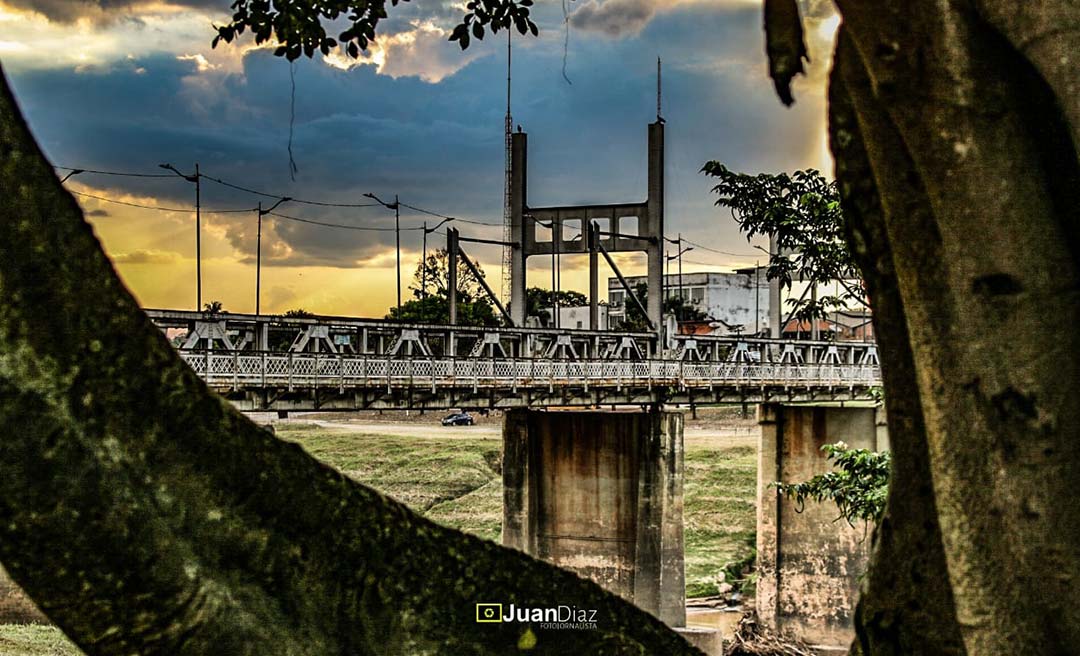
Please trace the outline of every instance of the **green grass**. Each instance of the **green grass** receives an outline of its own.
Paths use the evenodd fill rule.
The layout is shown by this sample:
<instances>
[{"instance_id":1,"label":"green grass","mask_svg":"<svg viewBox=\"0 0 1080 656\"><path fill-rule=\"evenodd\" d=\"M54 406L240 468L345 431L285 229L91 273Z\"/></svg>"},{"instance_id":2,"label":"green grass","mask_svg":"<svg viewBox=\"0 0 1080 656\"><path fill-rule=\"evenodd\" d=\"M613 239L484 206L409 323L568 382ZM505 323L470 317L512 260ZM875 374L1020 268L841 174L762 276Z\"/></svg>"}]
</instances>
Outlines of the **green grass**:
<instances>
[{"instance_id":1,"label":"green grass","mask_svg":"<svg viewBox=\"0 0 1080 656\"><path fill-rule=\"evenodd\" d=\"M495 541L500 537L502 513L501 441L450 433L433 437L383 436L322 427L311 424L277 424L278 437L299 443L312 455L361 482L399 500L437 522ZM726 571L729 583L754 554L755 526L756 451L753 447L707 448L688 442L685 453L684 503L686 588L688 597L716 594L719 574ZM10 625L0 626L0 656L76 656L81 653L56 629L51 627Z\"/></svg>"},{"instance_id":2,"label":"green grass","mask_svg":"<svg viewBox=\"0 0 1080 656\"><path fill-rule=\"evenodd\" d=\"M732 575L753 556L756 537L756 449L752 447L736 447L725 449L698 449L688 446L685 453L684 506L684 532L687 597L703 596L717 593L718 575L727 569L727 581L732 582Z\"/></svg>"},{"instance_id":3,"label":"green grass","mask_svg":"<svg viewBox=\"0 0 1080 656\"><path fill-rule=\"evenodd\" d=\"M76 647L55 627L36 625L13 625L0 625L0 656L78 656L83 653Z\"/></svg>"}]
</instances>

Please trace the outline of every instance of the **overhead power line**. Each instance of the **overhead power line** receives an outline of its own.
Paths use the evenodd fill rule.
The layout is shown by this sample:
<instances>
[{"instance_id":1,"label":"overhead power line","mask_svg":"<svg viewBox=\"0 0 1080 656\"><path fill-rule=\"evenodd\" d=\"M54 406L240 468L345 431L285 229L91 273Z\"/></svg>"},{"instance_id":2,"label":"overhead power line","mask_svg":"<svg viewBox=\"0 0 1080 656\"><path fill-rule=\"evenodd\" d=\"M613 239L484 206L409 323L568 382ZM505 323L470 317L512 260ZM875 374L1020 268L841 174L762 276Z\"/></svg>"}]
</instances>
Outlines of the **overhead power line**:
<instances>
[{"instance_id":1,"label":"overhead power line","mask_svg":"<svg viewBox=\"0 0 1080 656\"><path fill-rule=\"evenodd\" d=\"M73 194L94 199L99 201L133 207L160 211L190 213L194 211L193 208L177 208L149 205L114 199L69 189L68 191ZM257 208L246 208L242 209L201 209L203 213L219 214L255 212Z\"/></svg>"},{"instance_id":2,"label":"overhead power line","mask_svg":"<svg viewBox=\"0 0 1080 656\"><path fill-rule=\"evenodd\" d=\"M268 212L269 215L288 220L321 226L335 228L363 231L388 232L395 232L395 228L389 227L378 227L358 226L333 223L310 219L283 214L276 212ZM419 231L424 229L421 227L413 227L409 228L402 228L401 231Z\"/></svg>"},{"instance_id":3,"label":"overhead power line","mask_svg":"<svg viewBox=\"0 0 1080 656\"><path fill-rule=\"evenodd\" d=\"M379 205L376 203L336 203L301 199L293 197L288 197L289 202L309 205L329 207L353 208L372 207ZM279 200L286 197L257 190L239 185L217 178L201 174L202 178L233 189L265 197Z\"/></svg>"},{"instance_id":4,"label":"overhead power line","mask_svg":"<svg viewBox=\"0 0 1080 656\"><path fill-rule=\"evenodd\" d=\"M127 172L121 172L98 170L59 166L54 166L54 168L67 171L74 173L86 173L102 175L128 177L151 178L168 178L175 177L171 174L155 174Z\"/></svg>"},{"instance_id":5,"label":"overhead power line","mask_svg":"<svg viewBox=\"0 0 1080 656\"><path fill-rule=\"evenodd\" d=\"M723 255L739 257L753 257L757 256L756 254L744 253L739 253L720 250L689 240L684 237L682 241L707 251Z\"/></svg>"}]
</instances>

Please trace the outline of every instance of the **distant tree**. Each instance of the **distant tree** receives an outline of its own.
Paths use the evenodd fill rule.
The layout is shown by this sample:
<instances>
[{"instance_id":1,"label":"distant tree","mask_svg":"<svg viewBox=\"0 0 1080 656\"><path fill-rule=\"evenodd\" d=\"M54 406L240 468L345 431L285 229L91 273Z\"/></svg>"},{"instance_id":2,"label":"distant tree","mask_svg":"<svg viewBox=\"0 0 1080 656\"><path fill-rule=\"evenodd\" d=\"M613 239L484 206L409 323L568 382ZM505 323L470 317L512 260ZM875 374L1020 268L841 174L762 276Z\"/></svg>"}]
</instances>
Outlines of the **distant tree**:
<instances>
[{"instance_id":1,"label":"distant tree","mask_svg":"<svg viewBox=\"0 0 1080 656\"><path fill-rule=\"evenodd\" d=\"M588 304L588 299L584 294L571 290L559 290L557 294L553 295L551 290L535 287L531 287L526 290L526 316L535 316L540 318L545 325L551 323L551 309L553 305L553 296L557 299L560 307L580 307Z\"/></svg>"},{"instance_id":2,"label":"distant tree","mask_svg":"<svg viewBox=\"0 0 1080 656\"><path fill-rule=\"evenodd\" d=\"M449 256L446 249L440 249L428 255L425 261L417 263L413 277L413 281L409 288L415 298L422 298L424 294L424 286L426 282L427 295L434 294L448 296L449 286ZM485 296L476 276L466 267L459 263L457 269L457 289L459 301L463 300L471 302ZM479 263L475 263L482 277L486 278L482 267Z\"/></svg>"},{"instance_id":3,"label":"distant tree","mask_svg":"<svg viewBox=\"0 0 1080 656\"><path fill-rule=\"evenodd\" d=\"M386 319L408 323L435 324L449 324L449 257L445 248L427 256L426 261L418 262L410 287L414 298L402 304L401 308L391 307ZM486 326L498 325L499 321L494 309L477 279L468 268L459 264L457 271L457 321L459 325ZM427 297L423 293L426 272ZM478 271L483 276L483 269L477 264Z\"/></svg>"},{"instance_id":4,"label":"distant tree","mask_svg":"<svg viewBox=\"0 0 1080 656\"><path fill-rule=\"evenodd\" d=\"M298 308L292 309L286 311L282 316L289 318L313 318L317 315L302 308Z\"/></svg>"},{"instance_id":5,"label":"distant tree","mask_svg":"<svg viewBox=\"0 0 1080 656\"><path fill-rule=\"evenodd\" d=\"M839 193L835 182L829 182L814 169L791 173L749 175L731 171L719 162L711 161L704 165L703 172L720 180L712 190L719 195L716 205L730 208L733 216L748 239L758 235L775 236L777 252L770 253L766 275L768 280L779 280L782 287L790 289L794 282L804 282L818 287L838 281L843 293L787 300L794 318L808 322L824 318L827 313L856 305L867 307L866 294L857 265L845 239L844 222Z\"/></svg>"},{"instance_id":6,"label":"distant tree","mask_svg":"<svg viewBox=\"0 0 1080 656\"><path fill-rule=\"evenodd\" d=\"M407 323L430 324L439 324L444 325L449 323L449 299L445 294L431 294L426 298L411 299L402 305L399 313L398 307L392 307L386 316L389 320ZM499 320L492 305L482 300L478 301L459 300L457 308L457 325L476 326L494 326L499 324Z\"/></svg>"},{"instance_id":7,"label":"distant tree","mask_svg":"<svg viewBox=\"0 0 1080 656\"><path fill-rule=\"evenodd\" d=\"M203 312L212 316L224 313L226 312L221 301L214 300L204 304Z\"/></svg>"}]
</instances>

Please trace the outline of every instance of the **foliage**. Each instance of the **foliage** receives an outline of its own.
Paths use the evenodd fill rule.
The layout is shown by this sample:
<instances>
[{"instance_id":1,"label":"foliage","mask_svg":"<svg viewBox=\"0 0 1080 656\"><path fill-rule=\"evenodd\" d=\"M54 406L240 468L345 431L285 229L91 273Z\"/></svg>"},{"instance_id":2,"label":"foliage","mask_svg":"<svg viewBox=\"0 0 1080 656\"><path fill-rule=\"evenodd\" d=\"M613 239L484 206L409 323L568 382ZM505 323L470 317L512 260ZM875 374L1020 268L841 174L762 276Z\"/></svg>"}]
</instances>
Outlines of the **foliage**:
<instances>
[{"instance_id":1,"label":"foliage","mask_svg":"<svg viewBox=\"0 0 1080 656\"><path fill-rule=\"evenodd\" d=\"M215 27L217 34L213 41L214 48L221 40L229 44L247 31L253 33L256 45L273 41L279 44L273 53L293 61L303 55L311 58L317 50L325 55L340 45L349 57L358 58L376 37L376 30L380 21L387 17L386 0L327 0L318 3L284 2L277 0L236 0L231 6L234 12L230 23ZM462 49L468 48L472 38L483 39L487 31L494 33L513 27L521 34L538 34L538 28L529 15L533 0L471 0L465 4L462 20L451 32L450 40L458 42ZM346 26L335 38L327 34L327 25ZM400 0L391 0L390 4L396 7Z\"/></svg>"},{"instance_id":2,"label":"foliage","mask_svg":"<svg viewBox=\"0 0 1080 656\"><path fill-rule=\"evenodd\" d=\"M783 287L790 289L795 280L817 286L839 282L843 292L836 295L825 295L816 299L789 299L795 320L807 321L825 318L829 312L849 308L852 304L865 305L866 295L857 266L845 240L844 220L840 205L840 196L835 182L826 181L817 170L810 169L791 173L749 175L731 171L719 162L710 161L702 169L705 174L720 179L712 191L719 195L716 205L730 208L733 216L748 239L758 235L774 236L776 252L770 253L767 275L768 280L779 280Z\"/></svg>"},{"instance_id":3,"label":"foliage","mask_svg":"<svg viewBox=\"0 0 1080 656\"><path fill-rule=\"evenodd\" d=\"M553 296L558 302L560 307L580 307L588 304L588 299L584 294L571 290L560 290L554 295L551 290L535 287L531 287L526 290L526 316L537 316L547 323L551 322L551 310L553 306Z\"/></svg>"},{"instance_id":4,"label":"foliage","mask_svg":"<svg viewBox=\"0 0 1080 656\"><path fill-rule=\"evenodd\" d=\"M217 300L215 300L204 304L203 310L205 314L212 316L228 312L224 308L222 302Z\"/></svg>"},{"instance_id":5,"label":"foliage","mask_svg":"<svg viewBox=\"0 0 1080 656\"><path fill-rule=\"evenodd\" d=\"M414 297L399 308L393 306L385 318L395 321L425 324L449 324L449 257L446 249L440 249L418 262L410 287ZM493 306L487 298L476 276L466 267L459 264L457 268L457 321L458 325L493 326L499 323ZM485 274L478 263L477 268L482 278ZM424 291L425 283L427 291L425 296Z\"/></svg>"},{"instance_id":6,"label":"foliage","mask_svg":"<svg viewBox=\"0 0 1080 656\"><path fill-rule=\"evenodd\" d=\"M429 324L439 324L444 325L449 323L449 297L443 293L429 294L427 298L417 298L408 301L401 306L400 313L397 307L391 307L386 319L408 323ZM457 324L469 326L496 326L499 322L492 305L483 300L464 300L459 296L457 307Z\"/></svg>"},{"instance_id":7,"label":"foliage","mask_svg":"<svg viewBox=\"0 0 1080 656\"><path fill-rule=\"evenodd\" d=\"M879 521L884 513L889 481L891 457L890 452L875 452L863 449L850 449L843 441L821 447L829 460L833 461L835 470L818 475L805 482L793 484L774 483L778 490L797 503L800 512L807 498L819 502L830 500L836 503L841 517L853 525L856 520Z\"/></svg>"},{"instance_id":8,"label":"foliage","mask_svg":"<svg viewBox=\"0 0 1080 656\"><path fill-rule=\"evenodd\" d=\"M667 296L663 304L663 312L665 316L674 315L679 322L694 321L703 321L709 319L708 315L693 304L685 297L676 296ZM625 309L624 319L621 326L623 330L644 332L649 330L648 320L638 307L628 298L624 303ZM634 288L634 293L640 301L643 307L647 307L648 290L646 283L637 283Z\"/></svg>"},{"instance_id":9,"label":"foliage","mask_svg":"<svg viewBox=\"0 0 1080 656\"><path fill-rule=\"evenodd\" d=\"M317 315L302 308L298 308L292 309L286 311L283 316L289 318L313 318Z\"/></svg>"},{"instance_id":10,"label":"foliage","mask_svg":"<svg viewBox=\"0 0 1080 656\"><path fill-rule=\"evenodd\" d=\"M448 252L445 248L428 255L426 259L417 263L410 288L417 299L423 298L425 283L428 295L433 294L437 295L448 296L449 288L449 257ZM457 292L459 302L463 301L472 302L481 299L485 294L477 278L469 268L459 263L457 269ZM479 263L475 263L481 277L487 277Z\"/></svg>"}]
</instances>

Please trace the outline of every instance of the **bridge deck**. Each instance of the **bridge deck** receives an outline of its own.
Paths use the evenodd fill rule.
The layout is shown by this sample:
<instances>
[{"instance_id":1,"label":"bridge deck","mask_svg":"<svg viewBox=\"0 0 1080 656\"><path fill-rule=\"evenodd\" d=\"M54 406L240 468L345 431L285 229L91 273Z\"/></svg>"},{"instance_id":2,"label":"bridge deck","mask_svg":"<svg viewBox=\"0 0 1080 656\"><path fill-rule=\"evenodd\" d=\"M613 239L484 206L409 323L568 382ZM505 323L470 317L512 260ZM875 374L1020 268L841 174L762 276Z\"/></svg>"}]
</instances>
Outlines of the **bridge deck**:
<instances>
[{"instance_id":1,"label":"bridge deck","mask_svg":"<svg viewBox=\"0 0 1080 656\"><path fill-rule=\"evenodd\" d=\"M492 408L680 403L709 404L776 401L866 400L881 383L875 345L861 342L841 343L679 336L662 348L651 334L419 326L341 319L320 320L234 315L211 317L198 312L148 311L162 330L175 330L181 356L205 382L243 408L299 410L332 409L486 407ZM273 342L278 350L254 348Z\"/></svg>"}]
</instances>

